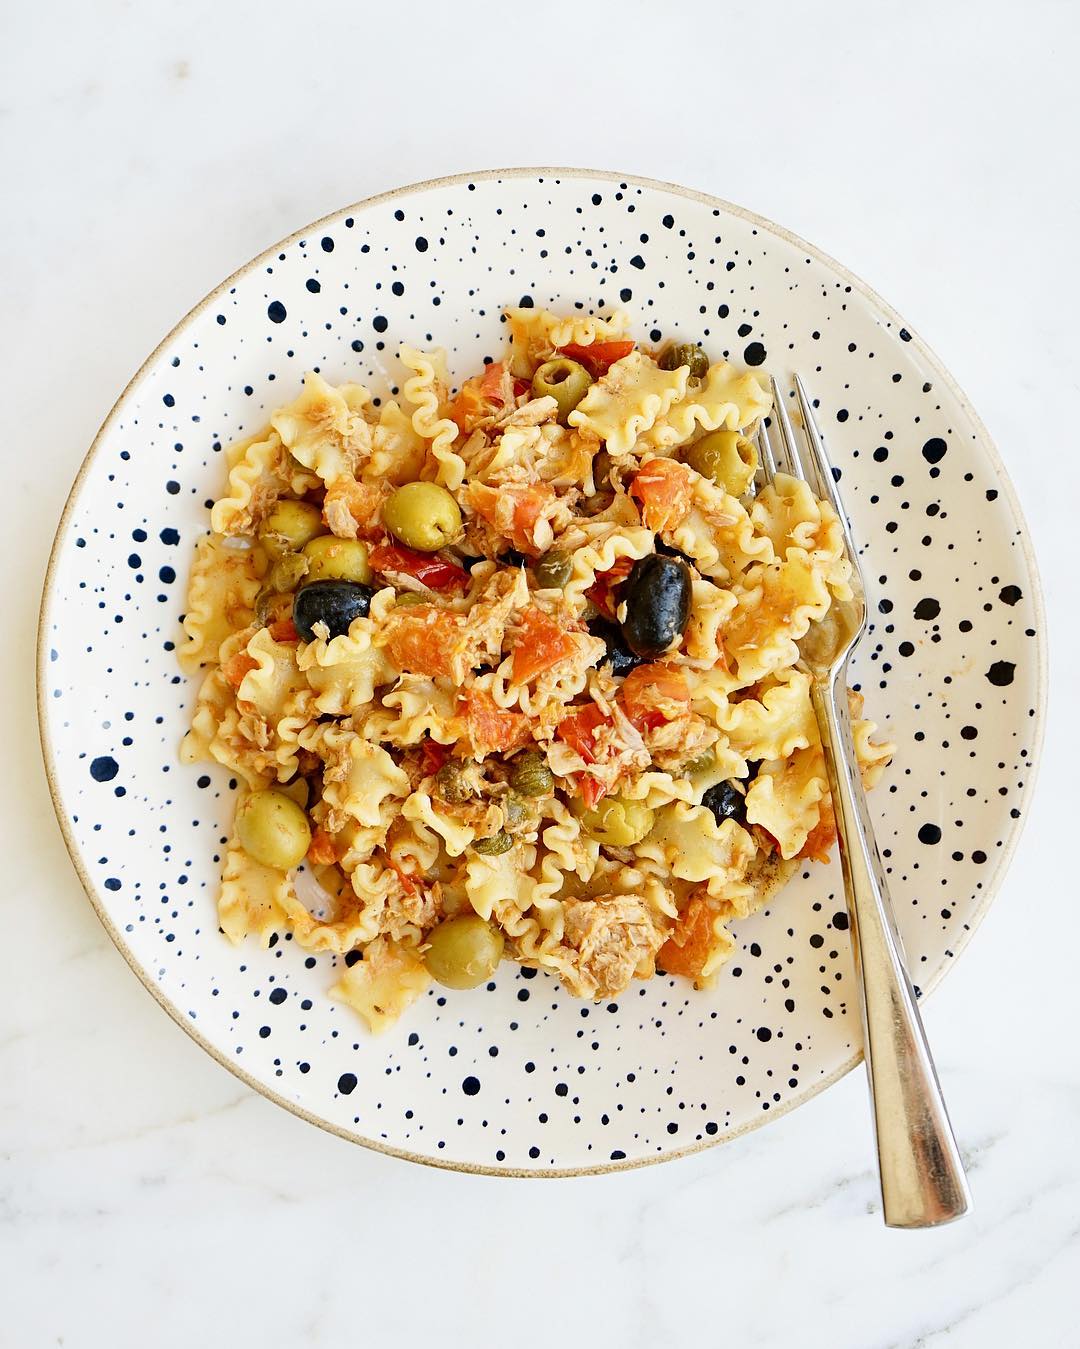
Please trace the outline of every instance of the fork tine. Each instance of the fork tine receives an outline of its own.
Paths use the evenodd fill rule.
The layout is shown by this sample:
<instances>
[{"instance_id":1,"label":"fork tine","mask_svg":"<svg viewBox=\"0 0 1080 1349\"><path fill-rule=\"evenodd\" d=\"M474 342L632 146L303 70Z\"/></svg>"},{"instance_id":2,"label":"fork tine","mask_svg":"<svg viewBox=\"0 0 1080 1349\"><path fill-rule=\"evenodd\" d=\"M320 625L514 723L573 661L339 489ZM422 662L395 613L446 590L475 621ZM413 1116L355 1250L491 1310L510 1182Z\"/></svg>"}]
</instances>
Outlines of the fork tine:
<instances>
[{"instance_id":1,"label":"fork tine","mask_svg":"<svg viewBox=\"0 0 1080 1349\"><path fill-rule=\"evenodd\" d=\"M770 439L766 424L766 418L762 417L760 421L756 439L759 453L759 464L763 485L767 486L772 483L776 475L777 469Z\"/></svg>"},{"instance_id":2,"label":"fork tine","mask_svg":"<svg viewBox=\"0 0 1080 1349\"><path fill-rule=\"evenodd\" d=\"M773 399L773 420L779 429L783 447L783 470L795 477L806 478L805 468L799 450L798 442L786 406L786 399L774 377L771 380Z\"/></svg>"},{"instance_id":3,"label":"fork tine","mask_svg":"<svg viewBox=\"0 0 1080 1349\"><path fill-rule=\"evenodd\" d=\"M832 468L824 448L807 392L800 377L796 373L794 381L810 457L818 480L818 495L826 498L836 513L841 525L849 558L857 571L860 566L847 516L842 503Z\"/></svg>"}]
</instances>

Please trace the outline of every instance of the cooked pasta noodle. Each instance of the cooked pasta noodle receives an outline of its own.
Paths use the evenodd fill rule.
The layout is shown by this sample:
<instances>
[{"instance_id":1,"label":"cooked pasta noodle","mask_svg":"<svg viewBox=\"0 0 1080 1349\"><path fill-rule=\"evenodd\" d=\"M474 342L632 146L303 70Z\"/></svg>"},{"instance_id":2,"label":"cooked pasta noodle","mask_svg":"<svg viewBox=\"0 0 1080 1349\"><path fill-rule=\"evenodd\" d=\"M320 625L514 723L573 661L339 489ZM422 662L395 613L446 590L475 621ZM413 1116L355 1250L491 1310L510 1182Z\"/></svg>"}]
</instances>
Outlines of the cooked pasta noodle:
<instances>
[{"instance_id":1,"label":"cooked pasta noodle","mask_svg":"<svg viewBox=\"0 0 1080 1349\"><path fill-rule=\"evenodd\" d=\"M457 952L455 987L487 978L499 954L557 975L575 996L606 999L659 969L706 985L735 948L728 924L758 909L802 862L826 859L836 833L808 677L799 666L799 641L852 591L839 520L803 483L783 476L748 500L738 485L696 471L708 458L691 452L703 436L752 431L771 403L759 376L719 361L698 377L632 341L626 314L566 317L525 307L507 311L510 351L453 392L442 354L403 348L402 402L377 400L360 384L334 386L316 373L264 431L226 450L227 481L192 565L180 663L201 680L181 758L221 763L243 784L223 871L218 923L232 941L290 931L300 947L349 957L329 995L355 1009L375 1032L390 1024L429 987L428 952ZM874 786L893 755L851 694L852 734L865 785ZM319 507L326 536L315 550L287 533L290 510L309 524ZM262 524L272 510L280 525L264 538Z\"/></svg>"}]
</instances>

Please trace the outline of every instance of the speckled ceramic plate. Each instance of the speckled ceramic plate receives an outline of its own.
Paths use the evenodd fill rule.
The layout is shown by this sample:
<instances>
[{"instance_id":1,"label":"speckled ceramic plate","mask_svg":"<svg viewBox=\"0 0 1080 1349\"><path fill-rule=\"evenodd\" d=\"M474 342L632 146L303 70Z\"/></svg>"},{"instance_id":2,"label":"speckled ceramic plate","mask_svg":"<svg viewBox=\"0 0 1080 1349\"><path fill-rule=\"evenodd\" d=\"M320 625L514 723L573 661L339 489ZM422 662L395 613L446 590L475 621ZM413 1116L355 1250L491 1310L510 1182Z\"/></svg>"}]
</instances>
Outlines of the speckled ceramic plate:
<instances>
[{"instance_id":1,"label":"speckled ceramic plate","mask_svg":"<svg viewBox=\"0 0 1080 1349\"><path fill-rule=\"evenodd\" d=\"M530 301L560 310L627 306L643 339L702 338L710 353L808 380L862 550L874 624L854 664L870 711L899 743L896 762L871 803L915 982L928 992L965 945L1006 867L1029 796L1040 738L1044 667L1037 574L1016 502L988 436L943 367L893 311L848 272L788 233L721 201L661 184L581 171L519 170L450 179L400 190L336 213L272 248L236 273L180 323L133 378L100 431L73 488L51 558L40 630L39 692L43 745L56 807L76 868L109 933L156 998L206 1050L266 1096L342 1136L417 1160L465 1169L537 1174L630 1167L726 1140L799 1104L858 1062L861 1030L837 867L814 869L736 931L740 949L710 993L666 977L635 985L614 1003L575 1002L551 977L504 964L492 989L454 995L434 989L389 1033L373 1039L350 1010L327 999L335 959L309 956L286 939L267 950L231 947L218 932L214 900L235 787L226 774L176 761L197 684L179 676L173 654L192 549L223 480L222 444L252 432L298 390L304 370L381 385L399 379L394 354L400 341L442 344L462 376L501 348L500 308Z\"/></svg>"}]
</instances>

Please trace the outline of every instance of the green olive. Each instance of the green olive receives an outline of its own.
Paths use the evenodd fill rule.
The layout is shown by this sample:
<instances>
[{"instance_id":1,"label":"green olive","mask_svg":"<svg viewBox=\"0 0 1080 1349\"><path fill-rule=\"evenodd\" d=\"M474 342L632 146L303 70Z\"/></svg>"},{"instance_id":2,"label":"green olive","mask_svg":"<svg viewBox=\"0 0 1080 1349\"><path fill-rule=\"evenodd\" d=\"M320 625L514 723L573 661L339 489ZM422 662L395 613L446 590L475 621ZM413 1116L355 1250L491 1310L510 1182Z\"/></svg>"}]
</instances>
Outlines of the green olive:
<instances>
[{"instance_id":1,"label":"green olive","mask_svg":"<svg viewBox=\"0 0 1080 1349\"><path fill-rule=\"evenodd\" d=\"M592 809L579 808L576 813L585 832L598 842L615 847L627 847L641 842L651 830L655 821L655 812L639 801L631 801L615 796L606 798Z\"/></svg>"},{"instance_id":2,"label":"green olive","mask_svg":"<svg viewBox=\"0 0 1080 1349\"><path fill-rule=\"evenodd\" d=\"M309 805L310 789L308 782L302 777L297 776L291 783L277 787L276 789L297 803L303 810Z\"/></svg>"},{"instance_id":3,"label":"green olive","mask_svg":"<svg viewBox=\"0 0 1080 1349\"><path fill-rule=\"evenodd\" d=\"M509 781L511 788L521 796L537 798L548 795L554 788L554 777L542 753L537 750L527 750L514 759L511 766Z\"/></svg>"},{"instance_id":4,"label":"green olive","mask_svg":"<svg viewBox=\"0 0 1080 1349\"><path fill-rule=\"evenodd\" d=\"M324 530L321 512L318 507L306 502L284 499L278 501L266 517L259 530L259 537L270 557L276 559L290 552L300 551L312 539Z\"/></svg>"},{"instance_id":5,"label":"green olive","mask_svg":"<svg viewBox=\"0 0 1080 1349\"><path fill-rule=\"evenodd\" d=\"M450 804L462 804L471 799L473 791L466 776L464 766L459 760L449 759L440 767L435 776L436 790L443 800Z\"/></svg>"},{"instance_id":6,"label":"green olive","mask_svg":"<svg viewBox=\"0 0 1080 1349\"><path fill-rule=\"evenodd\" d=\"M476 852L486 856L498 856L508 851L513 845L513 839L510 834L505 831L501 831L488 837L475 840L472 846Z\"/></svg>"},{"instance_id":7,"label":"green olive","mask_svg":"<svg viewBox=\"0 0 1080 1349\"><path fill-rule=\"evenodd\" d=\"M552 397L558 404L558 421L566 426L568 414L581 402L592 383L592 377L582 365L565 357L557 357L546 362L537 369L532 379L532 392L535 398Z\"/></svg>"},{"instance_id":8,"label":"green olive","mask_svg":"<svg viewBox=\"0 0 1080 1349\"><path fill-rule=\"evenodd\" d=\"M684 457L690 467L703 476L711 479L731 495L739 498L748 491L757 467L757 455L754 443L736 431L719 430L708 434L691 446Z\"/></svg>"},{"instance_id":9,"label":"green olive","mask_svg":"<svg viewBox=\"0 0 1080 1349\"><path fill-rule=\"evenodd\" d=\"M321 535L307 542L302 553L308 559L310 579L322 579L345 580L367 585L372 581L372 571L368 561L368 550L366 545L358 540L338 538L332 535Z\"/></svg>"},{"instance_id":10,"label":"green olive","mask_svg":"<svg viewBox=\"0 0 1080 1349\"><path fill-rule=\"evenodd\" d=\"M384 525L399 541L408 547L425 552L433 552L450 544L459 536L462 526L461 514L456 501L446 488L431 482L412 482L396 489L384 505L382 515Z\"/></svg>"},{"instance_id":11,"label":"green olive","mask_svg":"<svg viewBox=\"0 0 1080 1349\"><path fill-rule=\"evenodd\" d=\"M673 371L685 366L689 368L691 377L702 379L708 372L710 363L706 354L697 345L671 343L662 353L658 361L659 367L664 370Z\"/></svg>"},{"instance_id":12,"label":"green olive","mask_svg":"<svg viewBox=\"0 0 1080 1349\"><path fill-rule=\"evenodd\" d=\"M282 870L290 870L303 860L311 841L311 829L306 815L301 806L280 790L268 789L253 792L243 800L236 812L236 832L244 851L255 861L263 865Z\"/></svg>"},{"instance_id":13,"label":"green olive","mask_svg":"<svg viewBox=\"0 0 1080 1349\"><path fill-rule=\"evenodd\" d=\"M571 557L568 553L558 550L551 550L542 556L533 568L537 587L543 589L562 588L570 578L572 567Z\"/></svg>"},{"instance_id":14,"label":"green olive","mask_svg":"<svg viewBox=\"0 0 1080 1349\"><path fill-rule=\"evenodd\" d=\"M492 977L502 956L504 943L503 934L477 915L467 914L445 920L428 935L428 947L423 958L430 973L440 984L453 989L474 988Z\"/></svg>"}]
</instances>

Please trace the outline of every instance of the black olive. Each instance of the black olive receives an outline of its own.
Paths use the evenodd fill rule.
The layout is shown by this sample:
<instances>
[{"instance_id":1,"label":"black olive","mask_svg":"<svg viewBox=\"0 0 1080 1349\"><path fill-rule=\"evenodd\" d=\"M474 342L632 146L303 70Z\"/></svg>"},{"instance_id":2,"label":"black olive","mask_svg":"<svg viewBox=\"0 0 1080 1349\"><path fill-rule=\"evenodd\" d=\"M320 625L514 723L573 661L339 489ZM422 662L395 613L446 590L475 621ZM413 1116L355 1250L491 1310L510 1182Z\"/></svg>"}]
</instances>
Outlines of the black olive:
<instances>
[{"instance_id":1,"label":"black olive","mask_svg":"<svg viewBox=\"0 0 1080 1349\"><path fill-rule=\"evenodd\" d=\"M498 561L504 565L516 567L525 567L530 566L533 560L521 552L515 549L509 549L498 556Z\"/></svg>"},{"instance_id":2,"label":"black olive","mask_svg":"<svg viewBox=\"0 0 1080 1349\"><path fill-rule=\"evenodd\" d=\"M626 606L626 617L622 624L622 630L628 646L637 655L648 658L659 656L684 632L689 620L691 603L691 572L686 563L680 559L655 553L635 561L621 596Z\"/></svg>"},{"instance_id":3,"label":"black olive","mask_svg":"<svg viewBox=\"0 0 1080 1349\"><path fill-rule=\"evenodd\" d=\"M588 631L594 636L601 638L605 643L607 648L605 656L601 658L610 662L614 676L623 676L645 662L644 658L636 655L630 650L626 643L619 625L600 617L595 617L587 622Z\"/></svg>"},{"instance_id":4,"label":"black olive","mask_svg":"<svg viewBox=\"0 0 1080 1349\"><path fill-rule=\"evenodd\" d=\"M316 622L325 624L331 638L347 633L353 620L368 615L372 598L375 592L371 587L359 583L342 580L322 579L303 584L295 593L293 607L293 623L303 640L312 641L316 637L313 629Z\"/></svg>"},{"instance_id":5,"label":"black olive","mask_svg":"<svg viewBox=\"0 0 1080 1349\"><path fill-rule=\"evenodd\" d=\"M682 560L690 566L694 566L694 560L682 551L666 543L658 536L655 538L655 548L657 552L672 557L678 558Z\"/></svg>"},{"instance_id":6,"label":"black olive","mask_svg":"<svg viewBox=\"0 0 1080 1349\"><path fill-rule=\"evenodd\" d=\"M711 787L704 793L701 804L712 812L718 824L727 819L734 819L740 824L745 823L745 796L729 781L724 781Z\"/></svg>"}]
</instances>

